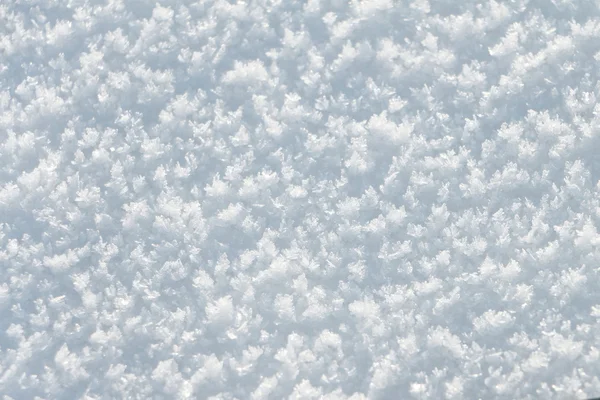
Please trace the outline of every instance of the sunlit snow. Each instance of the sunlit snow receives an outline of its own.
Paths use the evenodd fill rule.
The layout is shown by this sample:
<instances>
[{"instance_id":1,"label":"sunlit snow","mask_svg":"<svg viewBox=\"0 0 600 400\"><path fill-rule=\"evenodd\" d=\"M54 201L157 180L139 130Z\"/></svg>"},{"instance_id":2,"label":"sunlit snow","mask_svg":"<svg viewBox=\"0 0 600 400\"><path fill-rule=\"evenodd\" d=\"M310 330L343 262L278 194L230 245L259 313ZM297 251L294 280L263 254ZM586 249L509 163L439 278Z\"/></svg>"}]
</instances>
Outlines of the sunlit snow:
<instances>
[{"instance_id":1,"label":"sunlit snow","mask_svg":"<svg viewBox=\"0 0 600 400\"><path fill-rule=\"evenodd\" d=\"M3 399L301 399L574 399L600 396L600 102L600 2L589 1L267 0L150 1L146 0L8 0L0 2L0 394Z\"/></svg>"}]
</instances>

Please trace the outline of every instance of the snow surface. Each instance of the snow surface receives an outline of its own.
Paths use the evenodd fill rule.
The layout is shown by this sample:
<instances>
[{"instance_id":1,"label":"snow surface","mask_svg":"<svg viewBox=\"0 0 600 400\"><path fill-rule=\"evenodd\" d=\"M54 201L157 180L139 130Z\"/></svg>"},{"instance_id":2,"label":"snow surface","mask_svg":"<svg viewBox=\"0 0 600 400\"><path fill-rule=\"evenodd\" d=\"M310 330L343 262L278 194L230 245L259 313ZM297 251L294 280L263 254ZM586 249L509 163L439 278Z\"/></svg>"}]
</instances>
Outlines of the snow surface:
<instances>
[{"instance_id":1,"label":"snow surface","mask_svg":"<svg viewBox=\"0 0 600 400\"><path fill-rule=\"evenodd\" d=\"M580 398L600 396L600 115L598 74L600 61L600 3L596 1L312 0L185 1L111 0L8 0L0 2L0 392L4 399L529 399Z\"/></svg>"}]
</instances>

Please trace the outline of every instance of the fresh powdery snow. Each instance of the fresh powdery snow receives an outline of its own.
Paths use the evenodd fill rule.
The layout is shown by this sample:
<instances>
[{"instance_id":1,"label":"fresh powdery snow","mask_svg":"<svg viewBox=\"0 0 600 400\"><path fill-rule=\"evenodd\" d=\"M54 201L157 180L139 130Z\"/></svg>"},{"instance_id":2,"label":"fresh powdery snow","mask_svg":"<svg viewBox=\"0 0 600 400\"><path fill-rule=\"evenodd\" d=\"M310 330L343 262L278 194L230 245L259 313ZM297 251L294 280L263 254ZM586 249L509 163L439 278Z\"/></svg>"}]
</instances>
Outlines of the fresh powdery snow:
<instances>
[{"instance_id":1,"label":"fresh powdery snow","mask_svg":"<svg viewBox=\"0 0 600 400\"><path fill-rule=\"evenodd\" d=\"M0 0L0 396L2 400L147 399L277 400L282 399L580 399L600 396L600 102L600 2L567 0L454 1L448 0L162 0Z\"/></svg>"}]
</instances>

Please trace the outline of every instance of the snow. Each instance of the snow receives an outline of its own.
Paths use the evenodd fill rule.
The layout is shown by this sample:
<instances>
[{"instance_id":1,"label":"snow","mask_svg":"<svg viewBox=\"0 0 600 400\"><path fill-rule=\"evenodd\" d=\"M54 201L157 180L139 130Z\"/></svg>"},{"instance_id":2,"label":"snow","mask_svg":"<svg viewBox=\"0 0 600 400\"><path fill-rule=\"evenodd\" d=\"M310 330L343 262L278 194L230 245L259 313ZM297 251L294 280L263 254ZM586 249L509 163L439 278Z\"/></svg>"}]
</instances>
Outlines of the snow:
<instances>
[{"instance_id":1,"label":"snow","mask_svg":"<svg viewBox=\"0 0 600 400\"><path fill-rule=\"evenodd\" d=\"M597 81L600 50L600 3L563 1L449 2L371 0L247 1L8 1L0 3L0 394L6 399L358 399L587 398L600 396L600 236L600 86Z\"/></svg>"}]
</instances>

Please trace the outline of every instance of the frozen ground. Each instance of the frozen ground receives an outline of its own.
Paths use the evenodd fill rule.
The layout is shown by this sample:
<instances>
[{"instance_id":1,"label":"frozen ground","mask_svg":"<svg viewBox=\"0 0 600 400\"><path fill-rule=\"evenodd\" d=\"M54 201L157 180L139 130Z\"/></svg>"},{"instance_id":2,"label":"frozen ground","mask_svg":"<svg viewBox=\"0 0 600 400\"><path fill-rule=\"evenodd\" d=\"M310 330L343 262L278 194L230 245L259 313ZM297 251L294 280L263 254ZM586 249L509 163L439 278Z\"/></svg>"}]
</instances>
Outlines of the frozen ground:
<instances>
[{"instance_id":1,"label":"frozen ground","mask_svg":"<svg viewBox=\"0 0 600 400\"><path fill-rule=\"evenodd\" d=\"M600 3L592 1L350 1L336 0L168 1L8 0L0 2L0 392L4 399L478 399L568 399L600 396L600 237L596 227L600 222L600 85Z\"/></svg>"}]
</instances>

